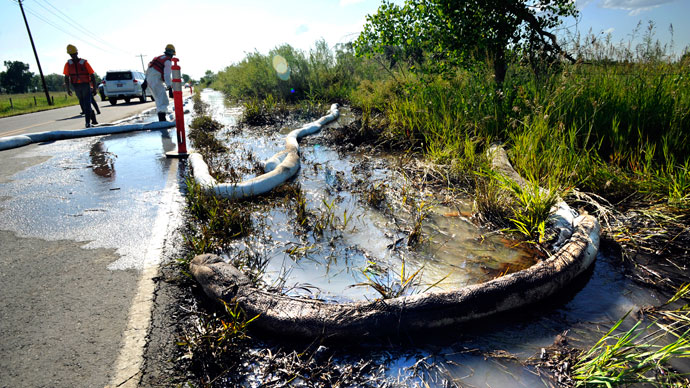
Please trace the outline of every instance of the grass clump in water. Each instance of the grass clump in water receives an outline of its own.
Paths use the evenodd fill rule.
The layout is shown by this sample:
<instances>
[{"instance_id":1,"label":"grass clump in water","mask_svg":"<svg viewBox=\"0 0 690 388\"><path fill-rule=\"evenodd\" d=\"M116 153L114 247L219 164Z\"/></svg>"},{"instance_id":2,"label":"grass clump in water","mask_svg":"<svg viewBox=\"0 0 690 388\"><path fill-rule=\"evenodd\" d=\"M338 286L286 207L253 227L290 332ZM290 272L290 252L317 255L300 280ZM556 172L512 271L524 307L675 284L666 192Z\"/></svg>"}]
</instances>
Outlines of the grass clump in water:
<instances>
[{"instance_id":1,"label":"grass clump in water","mask_svg":"<svg viewBox=\"0 0 690 388\"><path fill-rule=\"evenodd\" d=\"M234 239L247 234L251 229L251 219L247 210L235 201L219 198L201 187L192 177L186 179L187 190L186 194L187 208L195 222L196 226L186 239L191 251L195 254L218 252Z\"/></svg>"},{"instance_id":2,"label":"grass clump in water","mask_svg":"<svg viewBox=\"0 0 690 388\"><path fill-rule=\"evenodd\" d=\"M422 285L421 281L423 266L412 273L406 271L405 260L402 260L399 273L392 275L396 272L389 268L385 268L373 261L368 261L366 267L361 271L367 281L352 285L351 287L368 287L373 289L380 295L382 299L391 299L422 292L425 292L435 287L448 277L447 275L433 284L429 285L422 290Z\"/></svg>"},{"instance_id":3,"label":"grass clump in water","mask_svg":"<svg viewBox=\"0 0 690 388\"><path fill-rule=\"evenodd\" d=\"M405 264L403 260L399 274L399 278L392 277L389 270L372 261L369 261L366 268L362 269L362 273L368 281L352 285L351 287L362 287L360 286L370 287L380 294L382 299L390 299L409 294L419 284L421 268L411 274L406 273Z\"/></svg>"},{"instance_id":4,"label":"grass clump in water","mask_svg":"<svg viewBox=\"0 0 690 388\"><path fill-rule=\"evenodd\" d=\"M672 359L690 358L690 309L687 304L677 309L652 309L651 314L657 316L661 319L643 328L642 321L638 321L626 332L619 334L613 334L622 325L628 314L623 317L598 341L587 351L582 353L579 360L573 367L571 376L576 382L576 386L592 387L597 386L613 387L644 383L662 387L686 387L689 382L687 376L676 373L670 366ZM690 288L686 285L679 288L676 293L662 308L682 299L687 300ZM654 327L658 330L651 331Z\"/></svg>"},{"instance_id":5,"label":"grass clump in water","mask_svg":"<svg viewBox=\"0 0 690 388\"><path fill-rule=\"evenodd\" d=\"M251 99L242 103L243 108L243 112L242 116L241 121L247 124L256 126L260 125L264 125L272 123L269 112L266 105L261 101L257 99Z\"/></svg>"},{"instance_id":6,"label":"grass clump in water","mask_svg":"<svg viewBox=\"0 0 690 388\"><path fill-rule=\"evenodd\" d=\"M207 115L202 115L194 118L189 125L189 138L197 150L206 157L212 154L222 153L227 151L227 149L223 143L216 138L215 133L222 129L222 124Z\"/></svg>"},{"instance_id":7,"label":"grass clump in water","mask_svg":"<svg viewBox=\"0 0 690 388\"><path fill-rule=\"evenodd\" d=\"M206 115L209 108L209 105L201 100L201 93L199 89L200 88L197 88L192 98L193 100L193 109L197 116Z\"/></svg>"},{"instance_id":8,"label":"grass clump in water","mask_svg":"<svg viewBox=\"0 0 690 388\"><path fill-rule=\"evenodd\" d=\"M227 370L229 366L233 365L237 368L242 362L248 339L247 331L249 324L260 316L248 318L244 312L236 303L233 307L222 300L224 309L219 312L208 315L199 315L195 323L187 328L182 338L177 344L185 350L181 360L189 360L193 369L200 371L200 376L203 386L212 386L215 379L223 375Z\"/></svg>"},{"instance_id":9,"label":"grass clump in water","mask_svg":"<svg viewBox=\"0 0 690 388\"><path fill-rule=\"evenodd\" d=\"M547 224L550 214L551 208L555 205L559 197L557 188L542 188L537 180L530 176L526 181L526 185L522 186L510 179L496 173L491 173L490 179L497 181L501 189L506 191L512 199L510 207L512 214L508 219L512 226L509 230L517 233L530 242L541 244L546 241L545 237Z\"/></svg>"}]
</instances>

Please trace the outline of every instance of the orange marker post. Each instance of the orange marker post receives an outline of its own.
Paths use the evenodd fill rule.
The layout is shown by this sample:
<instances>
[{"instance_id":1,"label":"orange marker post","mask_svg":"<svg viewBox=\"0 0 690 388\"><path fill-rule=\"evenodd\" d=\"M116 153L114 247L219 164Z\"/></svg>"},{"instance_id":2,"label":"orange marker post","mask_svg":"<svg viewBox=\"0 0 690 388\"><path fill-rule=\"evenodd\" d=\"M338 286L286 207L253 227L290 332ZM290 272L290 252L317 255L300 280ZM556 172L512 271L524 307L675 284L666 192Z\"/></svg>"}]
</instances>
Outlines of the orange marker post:
<instances>
[{"instance_id":1,"label":"orange marker post","mask_svg":"<svg viewBox=\"0 0 690 388\"><path fill-rule=\"evenodd\" d=\"M175 116L178 148L177 152L173 151L165 153L167 157L171 157L186 158L188 155L186 147L186 142L184 116L182 98L182 90L181 67L176 63L180 60L177 58L172 58L173 64L171 68L172 72L172 85L175 110Z\"/></svg>"}]
</instances>

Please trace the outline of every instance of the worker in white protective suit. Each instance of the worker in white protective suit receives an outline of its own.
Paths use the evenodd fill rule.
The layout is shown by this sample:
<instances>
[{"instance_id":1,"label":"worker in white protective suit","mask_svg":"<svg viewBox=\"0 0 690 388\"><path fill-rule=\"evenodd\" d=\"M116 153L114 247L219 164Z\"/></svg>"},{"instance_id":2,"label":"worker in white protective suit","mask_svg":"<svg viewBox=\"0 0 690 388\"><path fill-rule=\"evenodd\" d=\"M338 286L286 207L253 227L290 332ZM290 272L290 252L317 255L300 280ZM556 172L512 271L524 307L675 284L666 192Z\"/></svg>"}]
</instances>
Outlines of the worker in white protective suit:
<instances>
[{"instance_id":1,"label":"worker in white protective suit","mask_svg":"<svg viewBox=\"0 0 690 388\"><path fill-rule=\"evenodd\" d=\"M159 121L166 121L166 116L168 109L169 101L166 89L171 90L172 86L171 69L172 64L171 59L176 53L175 48L172 44L168 44L165 48L164 55L156 57L149 63L146 75L146 81L155 99L157 112Z\"/></svg>"}]
</instances>

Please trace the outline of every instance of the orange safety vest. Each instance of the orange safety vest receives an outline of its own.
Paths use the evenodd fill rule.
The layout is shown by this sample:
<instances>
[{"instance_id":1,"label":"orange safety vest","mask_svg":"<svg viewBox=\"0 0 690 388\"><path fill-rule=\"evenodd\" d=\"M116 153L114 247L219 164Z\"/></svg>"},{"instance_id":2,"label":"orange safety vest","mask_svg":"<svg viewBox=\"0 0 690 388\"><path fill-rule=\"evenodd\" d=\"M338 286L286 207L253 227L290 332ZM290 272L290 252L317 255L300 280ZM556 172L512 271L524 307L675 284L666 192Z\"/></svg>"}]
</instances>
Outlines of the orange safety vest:
<instances>
[{"instance_id":1,"label":"orange safety vest","mask_svg":"<svg viewBox=\"0 0 690 388\"><path fill-rule=\"evenodd\" d=\"M161 55L161 56L155 58L149 63L148 67L150 68L152 67L161 74L161 79L163 79L165 64L166 60L167 61L171 59L169 57L165 55Z\"/></svg>"},{"instance_id":2,"label":"orange safety vest","mask_svg":"<svg viewBox=\"0 0 690 388\"><path fill-rule=\"evenodd\" d=\"M90 83L91 79L86 63L86 59L81 59L76 63L71 59L67 61L69 72L70 81L72 84L83 83Z\"/></svg>"}]
</instances>

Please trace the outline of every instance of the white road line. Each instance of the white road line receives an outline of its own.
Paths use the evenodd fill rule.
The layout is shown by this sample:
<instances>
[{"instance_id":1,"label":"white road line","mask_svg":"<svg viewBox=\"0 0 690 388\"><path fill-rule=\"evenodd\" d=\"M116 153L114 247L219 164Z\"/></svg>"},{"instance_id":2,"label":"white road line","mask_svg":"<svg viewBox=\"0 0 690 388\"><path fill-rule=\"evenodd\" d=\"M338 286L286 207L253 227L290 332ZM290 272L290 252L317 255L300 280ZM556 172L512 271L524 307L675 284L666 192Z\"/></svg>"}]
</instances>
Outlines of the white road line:
<instances>
[{"instance_id":1,"label":"white road line","mask_svg":"<svg viewBox=\"0 0 690 388\"><path fill-rule=\"evenodd\" d=\"M160 205L152 232L144 261L144 266L138 284L137 291L130 309L127 327L123 334L123 341L110 384L105 388L137 388L141 376L141 371L143 364L143 354L146 343L146 339L151 321L151 317L155 287L154 278L158 275L160 262L171 212L173 211L174 197L177 191L177 161L173 160L170 165L161 205Z\"/></svg>"}]
</instances>

